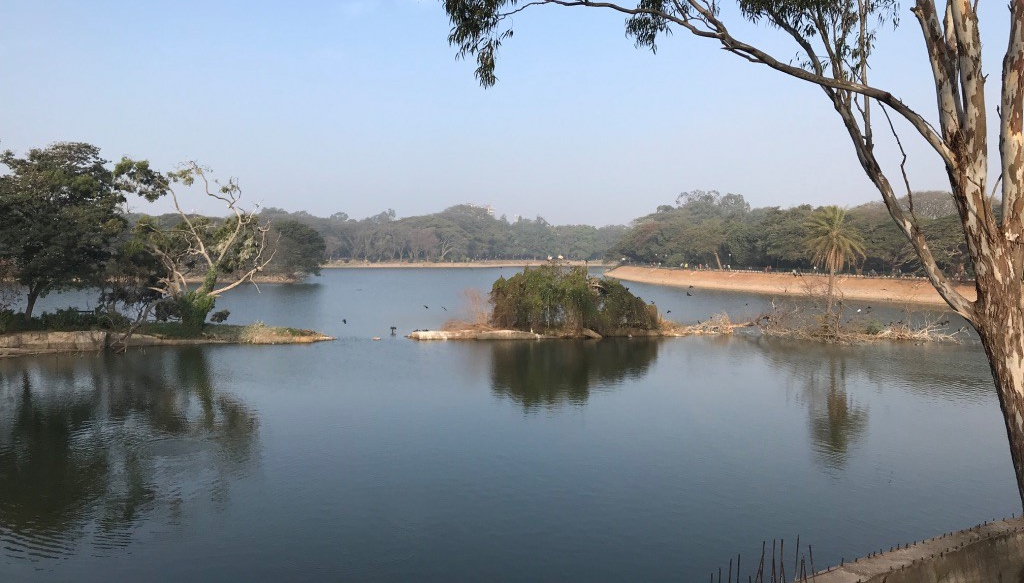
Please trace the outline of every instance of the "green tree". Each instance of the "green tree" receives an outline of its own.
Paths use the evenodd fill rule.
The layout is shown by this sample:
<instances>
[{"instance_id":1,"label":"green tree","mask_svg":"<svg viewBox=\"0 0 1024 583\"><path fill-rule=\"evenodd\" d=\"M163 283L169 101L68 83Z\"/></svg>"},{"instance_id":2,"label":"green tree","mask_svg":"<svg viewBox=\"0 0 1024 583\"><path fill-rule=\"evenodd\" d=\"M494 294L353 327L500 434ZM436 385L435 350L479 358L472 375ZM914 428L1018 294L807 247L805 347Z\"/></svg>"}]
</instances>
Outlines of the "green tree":
<instances>
[{"instance_id":1,"label":"green tree","mask_svg":"<svg viewBox=\"0 0 1024 583\"><path fill-rule=\"evenodd\" d=\"M912 245L927 278L951 308L975 326L986 349L1000 401L1021 499L1024 504L1024 305L1024 151L1024 2L1015 0L1007 6L1007 40L985 44L1004 47L1001 75L989 85L999 91L995 108L987 97L977 1L949 0L938 8L934 0L912 0L910 11L921 30L923 46L921 68L932 74L928 89L934 92L936 109L930 119L909 106L895 92L874 84L869 74L880 66L872 60L879 26L900 21L897 0L737 0L740 17L775 28L790 45L780 48L777 55L739 39L727 24L719 0L637 0L633 3L577 0L443 0L452 25L448 39L461 56L476 59L476 77L485 88L496 83L495 65L499 47L512 36L513 14L546 6L582 7L607 10L626 15L626 32L639 46L655 50L657 41L673 31L690 32L745 60L818 87L839 116L862 169L881 196L892 219ZM896 188L905 187L909 198L912 191L905 171L894 179L884 170L875 145L891 131L895 148L904 151L891 118L895 117L926 145L945 169L960 226L975 273L976 299L972 301L960 293L937 261L914 205L901 206ZM988 111L998 110L998 133L988 131ZM988 174L991 167L999 168L993 181ZM990 147L989 135L996 136L996 147ZM882 134L874 131L883 117Z\"/></svg>"},{"instance_id":2,"label":"green tree","mask_svg":"<svg viewBox=\"0 0 1024 583\"><path fill-rule=\"evenodd\" d=\"M621 335L631 329L653 330L658 328L658 319L656 310L628 291L619 281L609 278L601 279L590 277L584 267L566 267L556 264L546 264L538 267L528 268L508 279L501 277L493 284L490 296L493 307L491 322L495 327L542 332L575 333L586 327L603 335Z\"/></svg>"},{"instance_id":3,"label":"green tree","mask_svg":"<svg viewBox=\"0 0 1024 583\"><path fill-rule=\"evenodd\" d=\"M42 149L31 149L25 157L18 157L9 150L0 155L0 161L11 173L0 177L0 215L4 222L0 235L0 262L8 262L27 293L25 316L27 321L32 315L37 299L57 290L94 286L101 280L105 265L112 257L112 243L126 226L119 210L125 199L97 147L85 143L61 142Z\"/></svg>"},{"instance_id":4,"label":"green tree","mask_svg":"<svg viewBox=\"0 0 1024 583\"><path fill-rule=\"evenodd\" d=\"M811 214L806 223L807 232L806 247L811 256L812 263L825 269L828 273L826 317L829 329L834 332L839 325L834 309L834 285L836 274L846 264L864 256L864 245L863 238L845 222L845 211L837 206L826 206Z\"/></svg>"},{"instance_id":5,"label":"green tree","mask_svg":"<svg viewBox=\"0 0 1024 583\"><path fill-rule=\"evenodd\" d=\"M272 224L270 236L272 244L273 259L269 265L267 271L298 279L311 274L320 276L320 268L323 261L326 249L326 244L323 236L315 229L295 220L285 220Z\"/></svg>"}]
</instances>

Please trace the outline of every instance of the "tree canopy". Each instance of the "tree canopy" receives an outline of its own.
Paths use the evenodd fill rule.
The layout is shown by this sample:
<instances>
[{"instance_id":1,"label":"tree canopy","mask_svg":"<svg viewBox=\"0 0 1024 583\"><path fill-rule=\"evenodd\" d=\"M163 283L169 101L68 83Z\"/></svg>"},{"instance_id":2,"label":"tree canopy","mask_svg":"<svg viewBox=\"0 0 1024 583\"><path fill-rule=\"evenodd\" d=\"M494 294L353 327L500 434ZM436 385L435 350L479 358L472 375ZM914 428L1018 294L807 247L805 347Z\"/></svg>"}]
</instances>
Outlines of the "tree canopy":
<instances>
[{"instance_id":1,"label":"tree canopy","mask_svg":"<svg viewBox=\"0 0 1024 583\"><path fill-rule=\"evenodd\" d=\"M42 149L32 149L22 158L8 150L0 156L0 161L11 173L0 177L0 215L3 219L3 227L0 231L0 260L11 263L17 279L27 290L26 318L31 317L36 300L52 291L69 288L93 286L100 282L106 264L112 255L114 241L126 225L120 208L125 199L123 190L117 185L97 147L85 143L61 142Z\"/></svg>"},{"instance_id":2,"label":"tree canopy","mask_svg":"<svg viewBox=\"0 0 1024 583\"><path fill-rule=\"evenodd\" d=\"M297 279L310 275L320 275L321 264L324 260L326 245L324 238L317 230L296 220L284 220L272 224L268 239L270 251L273 255L273 259L267 266L266 272L272 274L280 274L293 279Z\"/></svg>"},{"instance_id":3,"label":"tree canopy","mask_svg":"<svg viewBox=\"0 0 1024 583\"><path fill-rule=\"evenodd\" d=\"M659 328L656 309L631 293L619 281L608 278L600 279L589 276L586 269L581 267L566 267L556 263L527 268L508 279L500 277L493 285L490 297L493 307L491 323L500 328L553 333L576 333L585 328L603 335L622 335L624 330L651 330Z\"/></svg>"},{"instance_id":4,"label":"tree canopy","mask_svg":"<svg viewBox=\"0 0 1024 583\"><path fill-rule=\"evenodd\" d=\"M625 230L625 226L552 225L541 217L533 219L517 217L512 220L494 216L487 207L463 203L432 214L398 218L392 208L361 220L354 220L342 211L324 219L302 212L291 213L275 207L262 209L260 217L277 222L285 220L298 222L314 229L323 236L325 243L325 260L352 260L374 262L403 261L438 261L442 262L496 259L543 259L550 255L562 255L569 258L584 260L601 259Z\"/></svg>"}]
</instances>

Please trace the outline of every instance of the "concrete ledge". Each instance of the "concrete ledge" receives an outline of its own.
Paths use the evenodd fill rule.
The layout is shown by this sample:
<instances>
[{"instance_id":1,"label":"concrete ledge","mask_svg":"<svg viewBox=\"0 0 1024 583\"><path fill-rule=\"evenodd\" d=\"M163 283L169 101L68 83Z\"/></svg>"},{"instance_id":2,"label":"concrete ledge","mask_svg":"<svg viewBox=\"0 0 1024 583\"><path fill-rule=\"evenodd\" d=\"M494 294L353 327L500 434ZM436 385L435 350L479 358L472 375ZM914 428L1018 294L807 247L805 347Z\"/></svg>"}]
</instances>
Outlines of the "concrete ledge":
<instances>
[{"instance_id":1,"label":"concrete ledge","mask_svg":"<svg viewBox=\"0 0 1024 583\"><path fill-rule=\"evenodd\" d=\"M74 332L25 332L5 334L0 335L0 357L9 357L42 354L100 352L109 348L112 343L120 338L120 334L112 334L106 331L78 331ZM128 347L206 345L213 344L304 344L334 340L332 337L316 333L305 335L274 334L271 327L268 332L248 340L238 340L213 337L191 338L165 338L157 336L137 334L132 336L127 343Z\"/></svg>"},{"instance_id":2,"label":"concrete ledge","mask_svg":"<svg viewBox=\"0 0 1024 583\"><path fill-rule=\"evenodd\" d=\"M77 352L100 351L106 348L108 344L108 333L104 331L79 331L77 332L26 332L0 335L0 354L10 353L17 354L59 352Z\"/></svg>"},{"instance_id":3,"label":"concrete ledge","mask_svg":"<svg viewBox=\"0 0 1024 583\"><path fill-rule=\"evenodd\" d=\"M805 579L817 583L960 583L1016 582L1024 581L1024 518L1013 518L984 524L972 528L930 539L902 548L858 559Z\"/></svg>"}]
</instances>

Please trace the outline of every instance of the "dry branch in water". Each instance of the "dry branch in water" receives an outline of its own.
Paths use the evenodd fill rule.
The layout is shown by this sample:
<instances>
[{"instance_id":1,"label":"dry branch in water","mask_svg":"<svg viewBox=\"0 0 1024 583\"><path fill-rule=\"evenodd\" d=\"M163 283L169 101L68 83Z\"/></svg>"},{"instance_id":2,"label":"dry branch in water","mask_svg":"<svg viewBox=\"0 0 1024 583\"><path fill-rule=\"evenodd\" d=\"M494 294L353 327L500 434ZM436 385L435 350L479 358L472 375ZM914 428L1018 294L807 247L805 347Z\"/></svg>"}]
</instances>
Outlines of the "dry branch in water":
<instances>
[{"instance_id":1,"label":"dry branch in water","mask_svg":"<svg viewBox=\"0 0 1024 583\"><path fill-rule=\"evenodd\" d=\"M913 324L910 309L905 310L902 320L883 324L867 317L855 317L839 323L837 329L826 325L823 314L794 303L779 303L773 299L770 310L755 319L756 325L765 336L811 340L842 344L855 344L886 340L925 342L960 342L962 330L949 333L945 327L948 321L940 322L941 316L926 315L920 324Z\"/></svg>"}]
</instances>

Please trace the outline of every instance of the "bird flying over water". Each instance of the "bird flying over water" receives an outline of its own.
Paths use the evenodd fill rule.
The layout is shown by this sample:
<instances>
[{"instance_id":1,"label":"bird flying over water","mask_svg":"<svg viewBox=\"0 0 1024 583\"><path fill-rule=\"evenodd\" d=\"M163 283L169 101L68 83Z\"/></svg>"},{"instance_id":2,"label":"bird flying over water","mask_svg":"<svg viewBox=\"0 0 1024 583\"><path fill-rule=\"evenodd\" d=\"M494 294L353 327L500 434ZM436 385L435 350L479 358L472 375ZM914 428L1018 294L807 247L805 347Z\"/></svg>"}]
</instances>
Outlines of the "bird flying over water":
<instances>
[{"instance_id":1,"label":"bird flying over water","mask_svg":"<svg viewBox=\"0 0 1024 583\"><path fill-rule=\"evenodd\" d=\"M429 306L425 305L422 306L426 309L429 309Z\"/></svg>"},{"instance_id":2,"label":"bird flying over water","mask_svg":"<svg viewBox=\"0 0 1024 583\"><path fill-rule=\"evenodd\" d=\"M343 324L347 324L347 319L344 319L342 320Z\"/></svg>"},{"instance_id":3,"label":"bird flying over water","mask_svg":"<svg viewBox=\"0 0 1024 583\"><path fill-rule=\"evenodd\" d=\"M448 311L446 307L445 306L441 306L444 311Z\"/></svg>"},{"instance_id":4,"label":"bird flying over water","mask_svg":"<svg viewBox=\"0 0 1024 583\"><path fill-rule=\"evenodd\" d=\"M688 290L686 293L687 296L692 296L692 295Z\"/></svg>"}]
</instances>

